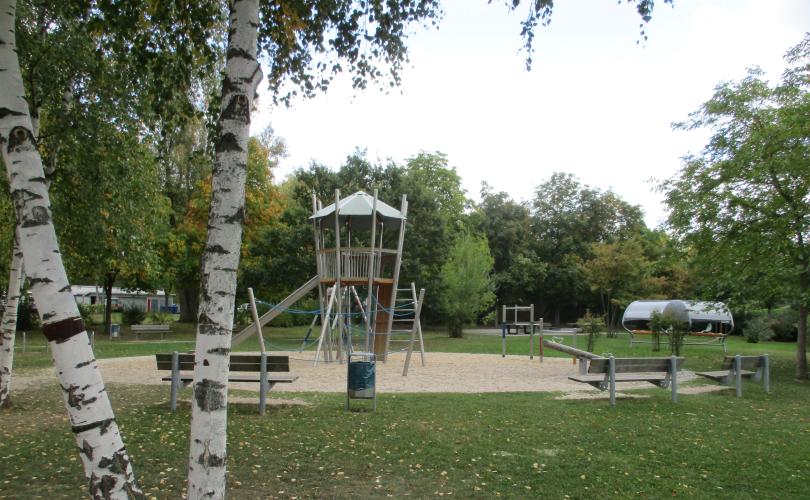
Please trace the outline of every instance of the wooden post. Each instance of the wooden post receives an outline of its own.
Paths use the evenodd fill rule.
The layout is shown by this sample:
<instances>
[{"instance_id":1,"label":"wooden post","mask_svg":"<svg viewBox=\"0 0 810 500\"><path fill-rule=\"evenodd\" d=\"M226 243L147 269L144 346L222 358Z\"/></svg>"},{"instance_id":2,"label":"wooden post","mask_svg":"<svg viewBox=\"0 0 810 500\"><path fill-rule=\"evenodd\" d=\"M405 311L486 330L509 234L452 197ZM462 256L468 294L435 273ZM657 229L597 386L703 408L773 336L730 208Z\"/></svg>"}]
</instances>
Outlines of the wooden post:
<instances>
[{"instance_id":1,"label":"wooden post","mask_svg":"<svg viewBox=\"0 0 810 500\"><path fill-rule=\"evenodd\" d=\"M385 347L383 355L383 362L387 362L387 354L389 350L390 338L390 334L392 327L394 317L399 276L401 265L407 214L408 203L406 195L402 195L400 212L402 218L401 220L395 264L388 319L385 340Z\"/></svg>"},{"instance_id":2,"label":"wooden post","mask_svg":"<svg viewBox=\"0 0 810 500\"><path fill-rule=\"evenodd\" d=\"M375 187L372 211L371 225L370 252L368 267L368 284L367 305L366 309L367 313L367 327L365 343L365 348L366 352L370 351L374 332L373 306L373 280L375 276L375 250L376 228L377 203L378 197L378 190Z\"/></svg>"},{"instance_id":3,"label":"wooden post","mask_svg":"<svg viewBox=\"0 0 810 500\"><path fill-rule=\"evenodd\" d=\"M420 339L421 344L421 329L419 325L419 318L421 313L422 303L424 298L425 290L423 287L420 291L414 314L414 322L412 328L409 345L407 352L402 376L407 376L408 370L412 355L414 343L416 339L417 331L419 331ZM424 350L422 346L422 362L424 367Z\"/></svg>"},{"instance_id":4,"label":"wooden post","mask_svg":"<svg viewBox=\"0 0 810 500\"><path fill-rule=\"evenodd\" d=\"M534 306L532 303L530 306L530 360L534 359L533 358L534 350Z\"/></svg>"},{"instance_id":5,"label":"wooden post","mask_svg":"<svg viewBox=\"0 0 810 500\"><path fill-rule=\"evenodd\" d=\"M506 352L506 338L508 330L508 328L506 323L505 321L502 325L502 358L505 358Z\"/></svg>"},{"instance_id":6,"label":"wooden post","mask_svg":"<svg viewBox=\"0 0 810 500\"><path fill-rule=\"evenodd\" d=\"M313 224L314 240L316 260L316 269L319 279L318 289L319 307L320 311L319 314L322 326L325 322L324 312L327 306L326 303L327 298L325 298L323 281L324 277L323 260L322 248L319 228L320 223L317 219L313 219ZM320 207L320 202L313 191L312 198L312 203L313 215L316 214Z\"/></svg>"},{"instance_id":7,"label":"wooden post","mask_svg":"<svg viewBox=\"0 0 810 500\"><path fill-rule=\"evenodd\" d=\"M267 354L263 351L260 358L260 378L259 411L259 415L265 415L266 404L267 382Z\"/></svg>"},{"instance_id":8,"label":"wooden post","mask_svg":"<svg viewBox=\"0 0 810 500\"><path fill-rule=\"evenodd\" d=\"M677 403L677 357L673 354L670 359L671 394L671 398L673 403Z\"/></svg>"},{"instance_id":9,"label":"wooden post","mask_svg":"<svg viewBox=\"0 0 810 500\"><path fill-rule=\"evenodd\" d=\"M343 331L341 314L342 312L341 304L342 300L342 286L341 282L342 264L342 258L340 248L340 230L339 211L340 189L335 189L335 208L334 212L335 222L335 244L336 270L335 283L336 291L335 312L336 316L339 320L337 326L337 331L338 339L340 339ZM328 361L331 361L331 341L330 344L330 352ZM338 343L338 349L340 344Z\"/></svg>"},{"instance_id":10,"label":"wooden post","mask_svg":"<svg viewBox=\"0 0 810 500\"><path fill-rule=\"evenodd\" d=\"M765 354L760 357L762 358L761 363L762 368L763 372L763 386L766 393L770 393L770 383L769 360L769 354Z\"/></svg>"},{"instance_id":11,"label":"wooden post","mask_svg":"<svg viewBox=\"0 0 810 500\"><path fill-rule=\"evenodd\" d=\"M263 355L265 352L265 346L258 313L255 301L253 290L250 286L247 289L253 318L260 347L260 351Z\"/></svg>"},{"instance_id":12,"label":"wooden post","mask_svg":"<svg viewBox=\"0 0 810 500\"><path fill-rule=\"evenodd\" d=\"M172 354L172 376L170 391L170 407L172 411L175 411L177 406L177 395L180 383L179 364L179 354L176 350Z\"/></svg>"},{"instance_id":13,"label":"wooden post","mask_svg":"<svg viewBox=\"0 0 810 500\"><path fill-rule=\"evenodd\" d=\"M579 374L583 375L587 373L588 366L587 365L587 358L583 356L582 356L578 358L579 360ZM575 356L574 360L578 359Z\"/></svg>"},{"instance_id":14,"label":"wooden post","mask_svg":"<svg viewBox=\"0 0 810 500\"><path fill-rule=\"evenodd\" d=\"M613 354L608 359L609 371L609 379L610 401L610 405L615 406L616 393L615 395L616 382L615 361Z\"/></svg>"},{"instance_id":15,"label":"wooden post","mask_svg":"<svg viewBox=\"0 0 810 500\"><path fill-rule=\"evenodd\" d=\"M736 393L736 397L742 397L742 385L741 362L741 356L739 355L735 355L734 364L735 377Z\"/></svg>"}]
</instances>

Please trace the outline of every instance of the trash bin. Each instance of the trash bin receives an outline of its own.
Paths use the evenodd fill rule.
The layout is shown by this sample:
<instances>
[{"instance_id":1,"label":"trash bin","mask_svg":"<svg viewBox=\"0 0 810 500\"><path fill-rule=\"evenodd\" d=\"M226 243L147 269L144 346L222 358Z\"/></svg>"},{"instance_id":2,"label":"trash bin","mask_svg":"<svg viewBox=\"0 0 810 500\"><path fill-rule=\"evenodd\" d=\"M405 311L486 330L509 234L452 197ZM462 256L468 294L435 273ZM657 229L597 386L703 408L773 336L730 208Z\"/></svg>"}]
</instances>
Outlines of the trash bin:
<instances>
[{"instance_id":1,"label":"trash bin","mask_svg":"<svg viewBox=\"0 0 810 500\"><path fill-rule=\"evenodd\" d=\"M348 354L347 395L346 408L349 409L349 399L372 399L372 409L376 409L376 389L375 385L376 371L376 362L374 353L357 352Z\"/></svg>"},{"instance_id":2,"label":"trash bin","mask_svg":"<svg viewBox=\"0 0 810 500\"><path fill-rule=\"evenodd\" d=\"M120 337L120 324L111 324L110 334L110 338L116 338Z\"/></svg>"}]
</instances>

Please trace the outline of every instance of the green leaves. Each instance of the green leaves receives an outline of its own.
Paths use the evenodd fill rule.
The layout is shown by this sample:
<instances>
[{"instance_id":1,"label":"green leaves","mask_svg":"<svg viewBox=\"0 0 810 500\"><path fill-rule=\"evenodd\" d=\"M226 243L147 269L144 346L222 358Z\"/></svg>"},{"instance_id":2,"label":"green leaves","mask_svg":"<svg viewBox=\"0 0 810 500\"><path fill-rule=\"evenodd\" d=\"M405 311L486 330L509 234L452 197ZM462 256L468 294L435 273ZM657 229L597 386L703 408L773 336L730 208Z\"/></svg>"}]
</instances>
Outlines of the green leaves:
<instances>
[{"instance_id":1,"label":"green leaves","mask_svg":"<svg viewBox=\"0 0 810 500\"><path fill-rule=\"evenodd\" d=\"M479 313L494 303L495 296L490 276L493 266L493 260L489 252L489 247L486 238L469 234L462 234L450 250L448 259L442 267L440 275L441 290L439 295L440 307L444 315L451 337L462 337L462 327L474 321Z\"/></svg>"}]
</instances>

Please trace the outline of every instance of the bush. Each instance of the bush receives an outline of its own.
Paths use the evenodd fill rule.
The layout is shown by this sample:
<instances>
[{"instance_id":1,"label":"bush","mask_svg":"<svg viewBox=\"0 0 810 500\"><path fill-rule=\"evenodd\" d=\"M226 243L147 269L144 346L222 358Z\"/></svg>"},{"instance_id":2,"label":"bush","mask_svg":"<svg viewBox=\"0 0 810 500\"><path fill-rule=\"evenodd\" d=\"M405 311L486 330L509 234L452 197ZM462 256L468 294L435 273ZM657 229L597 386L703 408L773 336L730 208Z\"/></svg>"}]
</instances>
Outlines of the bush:
<instances>
[{"instance_id":1,"label":"bush","mask_svg":"<svg viewBox=\"0 0 810 500\"><path fill-rule=\"evenodd\" d=\"M773 322L773 340L783 342L796 342L798 334L797 328L799 316L797 310L785 308L773 313L769 316Z\"/></svg>"},{"instance_id":2,"label":"bush","mask_svg":"<svg viewBox=\"0 0 810 500\"><path fill-rule=\"evenodd\" d=\"M150 319L151 323L156 324L168 324L172 322L172 315L168 313L164 312L152 312L150 315Z\"/></svg>"},{"instance_id":3,"label":"bush","mask_svg":"<svg viewBox=\"0 0 810 500\"><path fill-rule=\"evenodd\" d=\"M743 335L748 343L753 343L767 341L774 337L774 330L775 320L769 316L765 315L758 316L748 321L743 331Z\"/></svg>"},{"instance_id":4,"label":"bush","mask_svg":"<svg viewBox=\"0 0 810 500\"><path fill-rule=\"evenodd\" d=\"M92 305L88 304L81 303L77 303L77 306L82 319L86 325L92 324L93 320L92 316L94 312L94 309Z\"/></svg>"},{"instance_id":5,"label":"bush","mask_svg":"<svg viewBox=\"0 0 810 500\"><path fill-rule=\"evenodd\" d=\"M592 316L589 310L586 310L586 314L575 323L582 331L588 335L586 351L591 352L595 350L596 341L599 336L601 331L605 328L605 321L600 317L596 316Z\"/></svg>"},{"instance_id":6,"label":"bush","mask_svg":"<svg viewBox=\"0 0 810 500\"><path fill-rule=\"evenodd\" d=\"M143 323L146 318L146 314L145 310L139 307L135 306L125 307L122 312L122 322L127 325L135 325Z\"/></svg>"},{"instance_id":7,"label":"bush","mask_svg":"<svg viewBox=\"0 0 810 500\"><path fill-rule=\"evenodd\" d=\"M662 314L656 310L652 315L650 321L650 328L653 333L653 351L660 351L660 343L662 334L666 336L672 355L680 356L685 337L688 332L688 324L670 313Z\"/></svg>"},{"instance_id":8,"label":"bush","mask_svg":"<svg viewBox=\"0 0 810 500\"><path fill-rule=\"evenodd\" d=\"M17 325L16 327L18 331L28 331L39 328L40 324L40 320L32 298L27 295L23 295L19 302L17 316Z\"/></svg>"}]
</instances>

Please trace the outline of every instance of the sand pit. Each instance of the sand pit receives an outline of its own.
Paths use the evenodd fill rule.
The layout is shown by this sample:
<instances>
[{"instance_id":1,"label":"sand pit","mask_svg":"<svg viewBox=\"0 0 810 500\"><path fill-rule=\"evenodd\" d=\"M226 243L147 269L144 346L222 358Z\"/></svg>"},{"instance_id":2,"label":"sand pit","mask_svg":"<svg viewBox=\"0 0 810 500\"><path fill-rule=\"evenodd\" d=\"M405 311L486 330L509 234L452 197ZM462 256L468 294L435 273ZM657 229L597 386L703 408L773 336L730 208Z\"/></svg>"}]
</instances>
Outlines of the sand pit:
<instances>
[{"instance_id":1,"label":"sand pit","mask_svg":"<svg viewBox=\"0 0 810 500\"><path fill-rule=\"evenodd\" d=\"M503 359L500 355L482 354L427 353L426 366L422 367L418 354L414 357L407 377L403 377L404 354L393 354L387 363L377 363L377 389L379 393L401 393L446 392L469 393L504 392L561 392L565 398L576 396L591 398L608 395L588 385L571 381L566 378L579 372L569 358L547 358L541 363L537 357L532 361L526 356L508 356ZM278 384L273 389L274 395L283 392L328 392L343 393L346 389L346 364L320 363L313 368L313 353L276 353L290 356L291 373L300 377L293 384ZM160 379L168 373L156 370L154 355L138 357L103 359L98 362L106 383L169 385ZM54 380L53 370L47 369L14 378L15 387L19 389ZM622 383L621 390L653 387L645 383ZM258 392L257 383L231 384L235 388ZM684 382L694 379L694 373L683 371L678 380ZM683 387L682 393L692 392L694 388Z\"/></svg>"}]
</instances>

